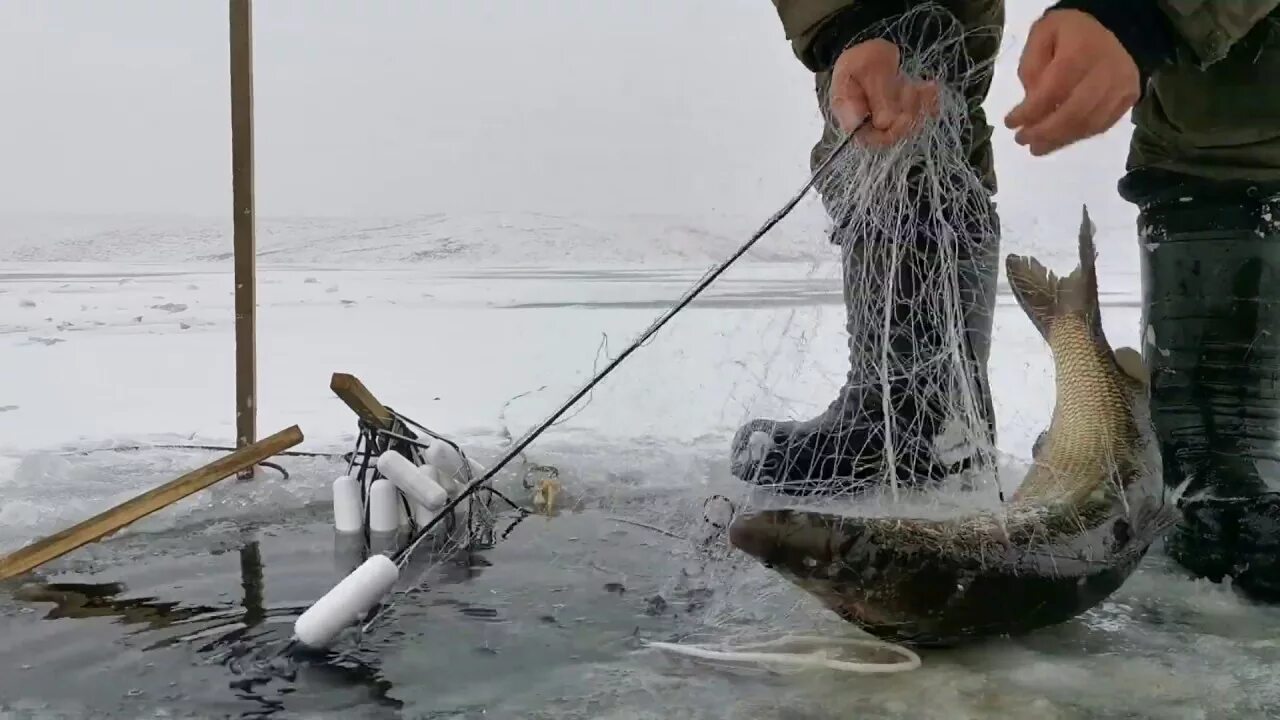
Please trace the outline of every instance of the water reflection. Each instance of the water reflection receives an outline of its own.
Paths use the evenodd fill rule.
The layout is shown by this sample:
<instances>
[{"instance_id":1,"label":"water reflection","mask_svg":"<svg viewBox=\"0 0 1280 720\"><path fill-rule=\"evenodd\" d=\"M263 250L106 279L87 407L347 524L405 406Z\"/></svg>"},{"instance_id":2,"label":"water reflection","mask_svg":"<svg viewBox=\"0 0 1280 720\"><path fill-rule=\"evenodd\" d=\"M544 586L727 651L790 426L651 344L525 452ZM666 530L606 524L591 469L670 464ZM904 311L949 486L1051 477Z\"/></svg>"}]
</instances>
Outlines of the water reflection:
<instances>
[{"instance_id":1,"label":"water reflection","mask_svg":"<svg viewBox=\"0 0 1280 720\"><path fill-rule=\"evenodd\" d=\"M375 663L356 652L286 652L288 637L268 629L271 619L290 620L305 610L305 606L268 607L264 599L266 586L261 545L254 539L238 549L241 596L237 603L193 603L167 599L154 594L128 597L128 586L122 582L29 582L12 593L22 603L53 604L40 618L46 620L115 618L128 628L126 637L141 637L158 633L164 634L140 648L146 653L187 643L208 664L223 665L234 676L227 683L236 698L255 706L240 713L239 718L266 718L285 710L285 698L296 693L301 684L321 686L325 695L347 695L341 704L399 709L403 703L391 697L392 683L382 677ZM340 542L335 547L336 569L343 574L344 563L351 562L353 549Z\"/></svg>"},{"instance_id":2,"label":"water reflection","mask_svg":"<svg viewBox=\"0 0 1280 720\"><path fill-rule=\"evenodd\" d=\"M366 634L343 635L330 650L314 652L288 647L293 619L373 551L362 537L337 536L328 523L311 519L259 528L257 540L244 537L245 528L142 537L106 545L110 582L85 582L84 576L44 577L15 591L28 612L0 616L0 635L16 640L8 654L0 648L0 662L26 662L44 678L35 682L16 676L0 681L0 696L42 700L66 697L94 706L98 716L131 718L154 713L166 702L170 711L220 717L399 717L402 710L468 714L472 708L549 703L578 692L571 676L598 663L614 663L638 649L636 638L657 634L666 640L698 606L681 581L667 588L670 565L654 562L654 552L672 558L672 538L642 527L610 522L597 511L566 511L553 518L531 517L505 533L514 515L499 518L497 542L477 549L413 553L384 617ZM90 678L69 687L54 686L52 678Z\"/></svg>"}]
</instances>

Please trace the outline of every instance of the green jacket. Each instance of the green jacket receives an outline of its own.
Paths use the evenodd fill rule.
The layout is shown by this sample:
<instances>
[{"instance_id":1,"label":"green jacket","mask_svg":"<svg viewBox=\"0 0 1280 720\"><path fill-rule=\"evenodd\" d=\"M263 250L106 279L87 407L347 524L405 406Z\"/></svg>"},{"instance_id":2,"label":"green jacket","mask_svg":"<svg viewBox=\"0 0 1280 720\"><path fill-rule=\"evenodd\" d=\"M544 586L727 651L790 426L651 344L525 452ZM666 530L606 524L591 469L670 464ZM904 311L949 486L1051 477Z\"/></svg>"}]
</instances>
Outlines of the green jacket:
<instances>
[{"instance_id":1,"label":"green jacket","mask_svg":"<svg viewBox=\"0 0 1280 720\"><path fill-rule=\"evenodd\" d=\"M1128 163L1129 169L1168 170L1210 178L1280 181L1280 11L1280 0L1156 0L1180 42L1175 62L1161 66L1152 75L1147 91L1131 116L1135 126ZM820 96L825 88L827 69L814 52L814 44L828 20L856 6L909 7L912 0L773 0L786 37L799 60L818 75ZM942 0L937 3L947 8L966 28L1003 27L1003 0ZM975 109L972 155L995 187L989 148L990 129L978 108L986 97L989 81L965 88ZM993 42L969 47L975 61L988 62L998 49Z\"/></svg>"}]
</instances>

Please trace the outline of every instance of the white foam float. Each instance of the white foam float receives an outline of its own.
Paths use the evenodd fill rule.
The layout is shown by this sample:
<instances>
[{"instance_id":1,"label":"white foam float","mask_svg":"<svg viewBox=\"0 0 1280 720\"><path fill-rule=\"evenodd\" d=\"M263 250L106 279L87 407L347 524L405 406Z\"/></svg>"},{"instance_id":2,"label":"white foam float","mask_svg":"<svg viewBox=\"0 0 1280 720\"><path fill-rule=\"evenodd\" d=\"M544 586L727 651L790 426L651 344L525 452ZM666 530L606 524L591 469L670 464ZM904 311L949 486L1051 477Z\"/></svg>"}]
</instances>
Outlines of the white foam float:
<instances>
[{"instance_id":1,"label":"white foam float","mask_svg":"<svg viewBox=\"0 0 1280 720\"><path fill-rule=\"evenodd\" d=\"M375 464L380 476L368 486L367 508L370 556L299 617L295 624L295 638L304 645L318 649L330 645L346 627L358 622L392 588L400 572L388 555L398 546L402 531L411 518L420 529L435 520L448 502L462 491L467 481L460 454L444 442L434 442L424 454L424 464L418 465L395 450L382 452ZM365 528L365 511L359 479L343 474L332 485L334 527L340 537L346 533L358 533ZM473 480L483 475L484 468L468 458ZM464 514L468 511L460 506L453 513ZM348 555L342 559L348 562L353 558Z\"/></svg>"},{"instance_id":2,"label":"white foam float","mask_svg":"<svg viewBox=\"0 0 1280 720\"><path fill-rule=\"evenodd\" d=\"M456 496L468 482L466 474L463 469L463 459L459 452L447 443L440 441L434 441L423 453L423 458L427 465L434 468L438 474L437 481L448 493L450 497ZM470 467L472 480L479 478L484 474L485 468L473 459L467 457L466 461Z\"/></svg>"},{"instance_id":3,"label":"white foam float","mask_svg":"<svg viewBox=\"0 0 1280 720\"><path fill-rule=\"evenodd\" d=\"M418 468L420 474L429 482L439 487L446 493L446 497L451 499L457 496L462 489L461 485L450 480L446 481L437 468L429 464L425 464ZM438 505L435 509L439 509Z\"/></svg>"},{"instance_id":4,"label":"white foam float","mask_svg":"<svg viewBox=\"0 0 1280 720\"><path fill-rule=\"evenodd\" d=\"M349 475L342 475L335 479L332 485L332 506L334 527L337 532L345 534L361 532L364 527L363 506L360 484Z\"/></svg>"},{"instance_id":5,"label":"white foam float","mask_svg":"<svg viewBox=\"0 0 1280 720\"><path fill-rule=\"evenodd\" d=\"M294 623L294 637L303 644L314 649L324 649L345 629L360 622L365 614L384 596L392 589L399 576L399 567L387 555L375 554L370 557L306 610Z\"/></svg>"},{"instance_id":6,"label":"white foam float","mask_svg":"<svg viewBox=\"0 0 1280 720\"><path fill-rule=\"evenodd\" d=\"M414 522L418 528L425 527L430 521L434 519L438 510L416 502L413 507L413 516Z\"/></svg>"},{"instance_id":7,"label":"white foam float","mask_svg":"<svg viewBox=\"0 0 1280 720\"><path fill-rule=\"evenodd\" d=\"M377 462L377 469L414 503L436 510L441 508L449 501L449 495L438 482L402 455L394 450L389 450L381 454Z\"/></svg>"},{"instance_id":8,"label":"white foam float","mask_svg":"<svg viewBox=\"0 0 1280 720\"><path fill-rule=\"evenodd\" d=\"M400 515L402 504L396 487L389 479L379 478L371 484L369 494L369 531L375 533L395 533L400 527Z\"/></svg>"}]
</instances>

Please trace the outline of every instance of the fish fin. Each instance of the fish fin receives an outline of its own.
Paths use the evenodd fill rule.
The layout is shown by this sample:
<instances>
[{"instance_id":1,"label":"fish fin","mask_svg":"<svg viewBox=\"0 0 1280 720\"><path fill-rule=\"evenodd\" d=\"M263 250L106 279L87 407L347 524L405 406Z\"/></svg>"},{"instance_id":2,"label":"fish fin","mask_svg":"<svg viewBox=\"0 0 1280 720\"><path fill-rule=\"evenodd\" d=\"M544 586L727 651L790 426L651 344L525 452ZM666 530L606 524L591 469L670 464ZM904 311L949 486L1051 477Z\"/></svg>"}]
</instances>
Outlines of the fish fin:
<instances>
[{"instance_id":1,"label":"fish fin","mask_svg":"<svg viewBox=\"0 0 1280 720\"><path fill-rule=\"evenodd\" d=\"M1072 303L1073 309L1084 313L1095 335L1102 339L1102 328L1096 269L1097 253L1094 240L1096 228L1089 215L1087 205L1082 205L1082 217L1078 240L1079 266L1075 275L1079 275L1078 285L1074 290L1077 294Z\"/></svg>"},{"instance_id":2,"label":"fish fin","mask_svg":"<svg viewBox=\"0 0 1280 720\"><path fill-rule=\"evenodd\" d=\"M1006 258L1006 272L1011 290L1015 298L1042 336L1047 340L1052 319L1056 313L1056 299L1060 282L1054 273L1046 268L1035 257L1011 255Z\"/></svg>"},{"instance_id":3,"label":"fish fin","mask_svg":"<svg viewBox=\"0 0 1280 720\"><path fill-rule=\"evenodd\" d=\"M1122 347L1115 350L1113 354L1117 365L1125 374L1144 387L1149 384L1150 376L1141 354L1132 347Z\"/></svg>"},{"instance_id":4,"label":"fish fin","mask_svg":"<svg viewBox=\"0 0 1280 720\"><path fill-rule=\"evenodd\" d=\"M1009 255L1006 260L1006 272L1011 290L1020 305L1047 341L1053 318L1070 315L1083 315L1095 333L1101 333L1095 262L1096 254L1093 239L1095 227L1088 216L1087 205L1084 209L1079 238L1079 266L1065 278L1059 278L1033 257Z\"/></svg>"}]
</instances>

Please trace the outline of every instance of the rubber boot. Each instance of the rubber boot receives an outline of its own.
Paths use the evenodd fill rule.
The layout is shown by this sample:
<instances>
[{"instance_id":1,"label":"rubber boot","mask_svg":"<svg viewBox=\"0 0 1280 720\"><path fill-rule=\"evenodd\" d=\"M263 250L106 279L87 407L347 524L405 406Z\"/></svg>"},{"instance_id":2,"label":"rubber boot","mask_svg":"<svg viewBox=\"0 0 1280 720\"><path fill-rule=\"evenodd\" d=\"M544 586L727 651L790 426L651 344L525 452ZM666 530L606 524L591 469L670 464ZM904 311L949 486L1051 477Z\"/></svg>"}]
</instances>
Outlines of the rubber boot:
<instances>
[{"instance_id":1,"label":"rubber boot","mask_svg":"<svg viewBox=\"0 0 1280 720\"><path fill-rule=\"evenodd\" d=\"M837 227L831 238L841 249L850 367L843 385L825 411L807 420L753 419L737 430L731 446L731 471L740 480L790 495L821 495L844 494L868 488L874 478L886 479L883 437L886 420L883 408L883 387L876 373L866 371L879 366L880 323L858 324L849 312L853 292L874 293L883 283L864 276L872 271L860 262L860 238L847 236ZM916 488L931 485L970 466L994 445L994 419L987 370L998 267L998 235L982 239L974 256L961 258L957 269L963 309L966 367L958 370L972 380L981 421L978 431L986 439L956 452L936 447L955 401L945 390L929 398L912 391L919 383L890 382L892 410L896 431L894 467L900 488ZM910 310L921 294L920 262L903 262L896 270L893 319L888 340L895 367L916 365L918 359L938 357L945 328ZM938 252L938 240L929 237L897 238L915 244L905 255ZM957 372L955 367L939 362L936 372L941 377ZM999 227L994 204L988 200L991 228ZM919 206L917 227L929 226L923 219L930 209Z\"/></svg>"},{"instance_id":2,"label":"rubber boot","mask_svg":"<svg viewBox=\"0 0 1280 720\"><path fill-rule=\"evenodd\" d=\"M1280 599L1280 433L1280 188L1265 188L1239 183L1210 183L1168 173L1133 173L1121 182L1121 194L1138 206L1143 294L1143 353L1152 376L1152 415L1161 447L1166 484L1180 490L1181 521L1165 540L1168 555L1191 574L1218 582L1229 577L1234 587L1251 597L1273 601Z\"/></svg>"}]
</instances>

